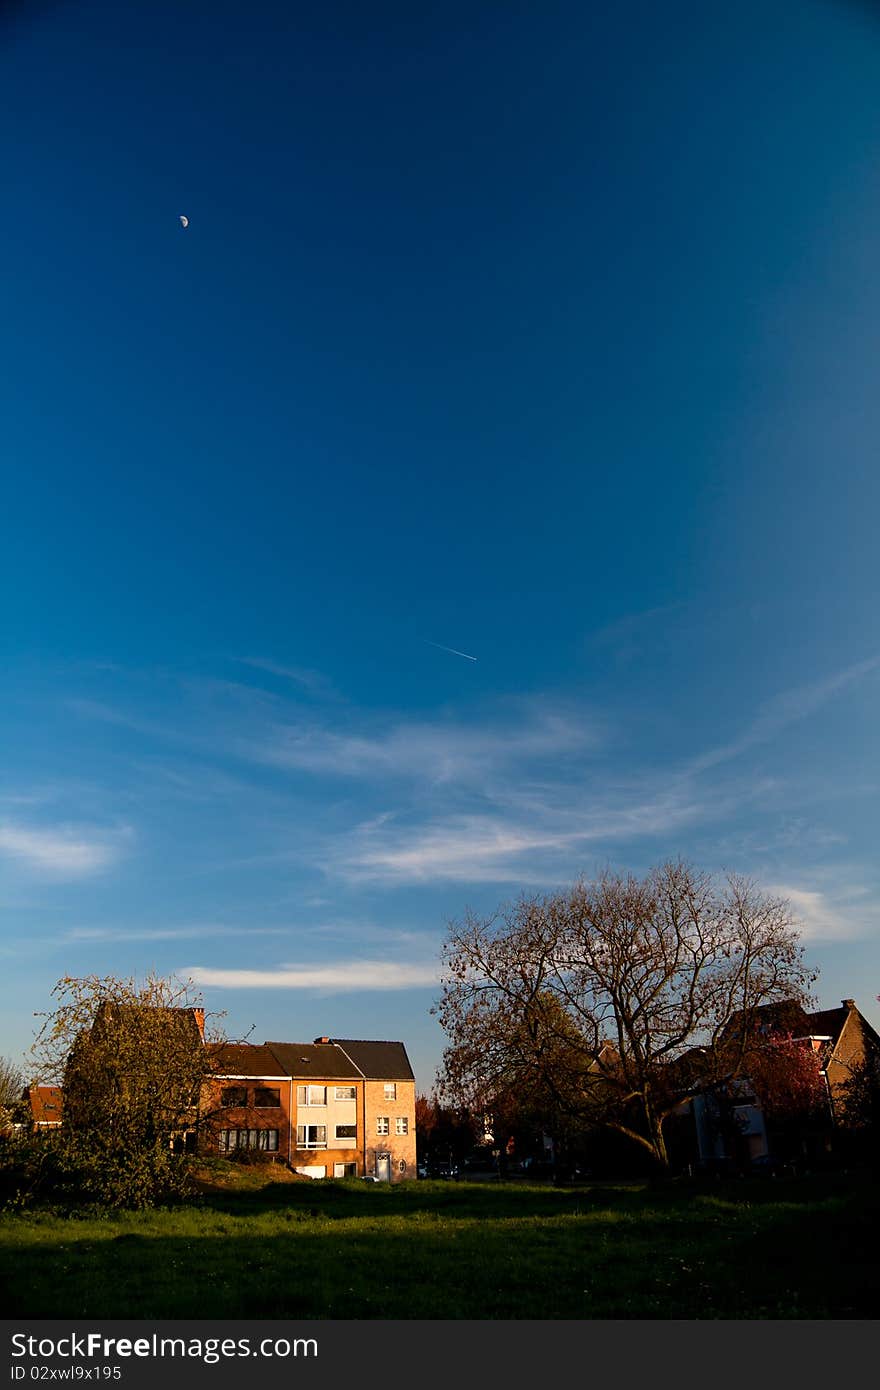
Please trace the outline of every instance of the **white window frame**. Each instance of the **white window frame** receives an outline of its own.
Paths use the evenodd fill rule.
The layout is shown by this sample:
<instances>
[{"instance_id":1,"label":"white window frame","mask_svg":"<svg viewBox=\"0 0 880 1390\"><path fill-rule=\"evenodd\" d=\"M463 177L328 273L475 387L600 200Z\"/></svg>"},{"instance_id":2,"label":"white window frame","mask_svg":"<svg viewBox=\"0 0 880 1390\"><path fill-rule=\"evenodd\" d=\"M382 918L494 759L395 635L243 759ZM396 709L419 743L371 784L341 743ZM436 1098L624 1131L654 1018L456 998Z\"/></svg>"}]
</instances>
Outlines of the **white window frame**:
<instances>
[{"instance_id":1,"label":"white window frame","mask_svg":"<svg viewBox=\"0 0 880 1390\"><path fill-rule=\"evenodd\" d=\"M376 1125L376 1132L377 1136L388 1136L390 1133L390 1122L388 1116L377 1116Z\"/></svg>"},{"instance_id":2,"label":"white window frame","mask_svg":"<svg viewBox=\"0 0 880 1390\"><path fill-rule=\"evenodd\" d=\"M357 1145L357 1126L355 1122L354 1124L342 1125L336 1124L334 1128L334 1139L337 1146L347 1146L352 1147ZM354 1130L354 1134L346 1136L339 1133L340 1128L350 1128Z\"/></svg>"},{"instance_id":3,"label":"white window frame","mask_svg":"<svg viewBox=\"0 0 880 1390\"><path fill-rule=\"evenodd\" d=\"M408 1116L397 1116L395 1124L395 1131L397 1135L408 1135Z\"/></svg>"},{"instance_id":4,"label":"white window frame","mask_svg":"<svg viewBox=\"0 0 880 1390\"><path fill-rule=\"evenodd\" d=\"M298 1084L297 1089L297 1107L322 1107L327 1105L327 1087L308 1084ZM313 1098L320 1095L320 1099Z\"/></svg>"},{"instance_id":5,"label":"white window frame","mask_svg":"<svg viewBox=\"0 0 880 1390\"><path fill-rule=\"evenodd\" d=\"M397 1099L397 1087L395 1082L384 1082L384 1099L387 1101L393 1101Z\"/></svg>"},{"instance_id":6,"label":"white window frame","mask_svg":"<svg viewBox=\"0 0 880 1390\"><path fill-rule=\"evenodd\" d=\"M356 1100L357 1094L357 1090L355 1086L337 1086L335 1089L335 1101Z\"/></svg>"},{"instance_id":7,"label":"white window frame","mask_svg":"<svg viewBox=\"0 0 880 1390\"><path fill-rule=\"evenodd\" d=\"M297 1150L315 1150L327 1148L327 1125L312 1125L304 1124L297 1126L296 1144ZM314 1131L315 1137L310 1140L309 1135L310 1131ZM319 1132L323 1134L323 1139L319 1137Z\"/></svg>"},{"instance_id":8,"label":"white window frame","mask_svg":"<svg viewBox=\"0 0 880 1390\"><path fill-rule=\"evenodd\" d=\"M279 1148L279 1131L275 1129L248 1127L232 1127L219 1130L218 1147L220 1153L234 1153L241 1150L277 1153Z\"/></svg>"}]
</instances>

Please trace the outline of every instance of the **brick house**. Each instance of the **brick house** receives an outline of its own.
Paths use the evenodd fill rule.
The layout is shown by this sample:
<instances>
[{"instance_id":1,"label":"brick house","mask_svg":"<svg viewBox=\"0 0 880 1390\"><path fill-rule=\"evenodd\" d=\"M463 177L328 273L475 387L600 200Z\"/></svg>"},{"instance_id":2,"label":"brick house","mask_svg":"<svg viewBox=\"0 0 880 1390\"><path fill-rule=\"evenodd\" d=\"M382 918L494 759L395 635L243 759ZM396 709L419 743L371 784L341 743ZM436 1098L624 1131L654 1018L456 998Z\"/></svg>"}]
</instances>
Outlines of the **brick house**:
<instances>
[{"instance_id":1,"label":"brick house","mask_svg":"<svg viewBox=\"0 0 880 1390\"><path fill-rule=\"evenodd\" d=\"M62 1087L55 1085L30 1085L25 1090L22 1097L30 1126L33 1130L48 1130L60 1127L62 1116Z\"/></svg>"},{"instance_id":2,"label":"brick house","mask_svg":"<svg viewBox=\"0 0 880 1390\"><path fill-rule=\"evenodd\" d=\"M807 1018L812 1037L821 1042L824 1070L832 1119L839 1124L846 1124L845 1108L846 1088L856 1070L872 1057L880 1059L880 1037L860 1012L853 999L843 999L839 1008L810 1013Z\"/></svg>"},{"instance_id":3,"label":"brick house","mask_svg":"<svg viewBox=\"0 0 880 1390\"><path fill-rule=\"evenodd\" d=\"M865 1063L880 1069L880 1037L860 1012L853 999L843 999L839 1007L811 1012L792 1001L758 1007L748 1022L759 1047L764 1037L768 1048L781 1036L787 1044L805 1048L815 1055L824 1090L822 1102L809 1113L795 1114L782 1126L766 1116L747 1076L729 1076L726 1083L727 1103L734 1122L727 1132L719 1120L717 1089L702 1085L697 1070L688 1096L677 1110L680 1118L690 1116L693 1123L691 1157L702 1166L733 1161L746 1165L779 1157L811 1159L842 1152L851 1139L849 1119L846 1112L847 1086ZM736 1015L725 1030L733 1046L742 1035L743 1020ZM697 1063L700 1049L696 1049L680 1061Z\"/></svg>"},{"instance_id":4,"label":"brick house","mask_svg":"<svg viewBox=\"0 0 880 1390\"><path fill-rule=\"evenodd\" d=\"M402 1042L339 1039L335 1042L353 1061L363 1076L365 1145L364 1150L364 1168L367 1175L394 1181L416 1177L415 1078Z\"/></svg>"},{"instance_id":5,"label":"brick house","mask_svg":"<svg viewBox=\"0 0 880 1390\"><path fill-rule=\"evenodd\" d=\"M267 1042L260 1046L244 1043L220 1045L215 1051L212 1075L203 1088L200 1119L200 1146L203 1152L281 1162L308 1177L368 1176L393 1182L416 1177L415 1126L415 1079L402 1042L319 1037L310 1043Z\"/></svg>"},{"instance_id":6,"label":"brick house","mask_svg":"<svg viewBox=\"0 0 880 1390\"><path fill-rule=\"evenodd\" d=\"M248 1155L287 1163L290 1152L290 1129L292 1109L291 1080L268 1047L241 1043L227 1043L212 1047L212 1075L203 1085L199 1116L200 1146L203 1150L229 1157Z\"/></svg>"}]
</instances>

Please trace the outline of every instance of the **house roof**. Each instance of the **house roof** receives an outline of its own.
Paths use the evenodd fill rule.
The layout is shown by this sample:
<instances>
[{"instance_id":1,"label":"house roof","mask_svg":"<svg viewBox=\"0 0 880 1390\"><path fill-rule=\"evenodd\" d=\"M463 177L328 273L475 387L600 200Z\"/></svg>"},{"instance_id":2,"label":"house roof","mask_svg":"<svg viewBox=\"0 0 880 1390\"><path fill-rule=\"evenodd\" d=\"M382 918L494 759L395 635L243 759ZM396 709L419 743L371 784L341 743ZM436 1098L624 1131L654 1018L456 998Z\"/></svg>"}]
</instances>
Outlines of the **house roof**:
<instances>
[{"instance_id":1,"label":"house roof","mask_svg":"<svg viewBox=\"0 0 880 1390\"><path fill-rule=\"evenodd\" d=\"M843 999L839 1007L809 1012L793 999L755 1007L750 1014L750 1041L754 1046L773 1041L774 1037L787 1036L795 1040L822 1040L821 1053L824 1065L838 1047L848 1019L856 1017L864 1033L880 1050L880 1038L858 1009L853 999ZM686 1085L697 1083L705 1073L703 1049L694 1047L670 1064L676 1073ZM716 1061L723 1060L727 1046L735 1049L742 1040L745 1013L741 1011L732 1015L722 1033Z\"/></svg>"},{"instance_id":2,"label":"house roof","mask_svg":"<svg viewBox=\"0 0 880 1390\"><path fill-rule=\"evenodd\" d=\"M270 1050L276 1059L276 1066L287 1075L302 1080L312 1078L316 1080L331 1079L358 1079L361 1075L357 1067L341 1048L332 1043L310 1044L300 1043L268 1042L264 1045L266 1050Z\"/></svg>"},{"instance_id":3,"label":"house roof","mask_svg":"<svg viewBox=\"0 0 880 1390\"><path fill-rule=\"evenodd\" d=\"M211 1049L216 1076L244 1076L258 1079L264 1077L278 1077L287 1073L269 1047L243 1043L227 1043L214 1046Z\"/></svg>"},{"instance_id":4,"label":"house roof","mask_svg":"<svg viewBox=\"0 0 880 1390\"><path fill-rule=\"evenodd\" d=\"M62 1087L45 1085L41 1086L34 1085L27 1088L25 1098L29 1103L34 1123L57 1123L61 1121L62 1103Z\"/></svg>"},{"instance_id":5,"label":"house roof","mask_svg":"<svg viewBox=\"0 0 880 1390\"><path fill-rule=\"evenodd\" d=\"M166 1029L175 1031L180 1037L204 1040L205 1010L198 1007L185 1007L132 1003L119 1003L114 1000L102 1000L97 1008L90 1030L92 1038L112 1036L112 1030L122 1020L138 1022L141 1018L150 1029L158 1018Z\"/></svg>"},{"instance_id":6,"label":"house roof","mask_svg":"<svg viewBox=\"0 0 880 1390\"><path fill-rule=\"evenodd\" d=\"M838 1007L815 1011L807 1011L799 1004L791 1000L757 1007L752 1012L755 1030L758 1035L782 1031L796 1037L828 1038L834 1047L838 1043L848 1018L853 1014L857 1015L863 1027L876 1037L875 1031L860 1012L853 999L843 999ZM739 1013L733 1015L725 1030L725 1036L737 1037L743 1015Z\"/></svg>"},{"instance_id":7,"label":"house roof","mask_svg":"<svg viewBox=\"0 0 880 1390\"><path fill-rule=\"evenodd\" d=\"M297 1079L344 1079L415 1080L403 1042L374 1040L331 1038L326 1037L309 1044L277 1042L266 1042L265 1047L271 1050L285 1074Z\"/></svg>"},{"instance_id":8,"label":"house roof","mask_svg":"<svg viewBox=\"0 0 880 1390\"><path fill-rule=\"evenodd\" d=\"M795 1036L806 1036L813 1032L810 1016L798 1001L784 1000L757 1006L747 1011L741 1010L733 1013L722 1031L722 1040L739 1041L747 1030L756 1038L770 1034L786 1033Z\"/></svg>"},{"instance_id":9,"label":"house roof","mask_svg":"<svg viewBox=\"0 0 880 1390\"><path fill-rule=\"evenodd\" d=\"M841 1007L809 1013L807 1016L810 1026L809 1032L814 1036L828 1036L834 1041L838 1040L850 1011L846 1005L842 1005Z\"/></svg>"},{"instance_id":10,"label":"house roof","mask_svg":"<svg viewBox=\"0 0 880 1390\"><path fill-rule=\"evenodd\" d=\"M414 1075L403 1043L399 1041L379 1041L335 1038L331 1041L341 1048L349 1056L366 1079L385 1080L414 1080Z\"/></svg>"}]
</instances>

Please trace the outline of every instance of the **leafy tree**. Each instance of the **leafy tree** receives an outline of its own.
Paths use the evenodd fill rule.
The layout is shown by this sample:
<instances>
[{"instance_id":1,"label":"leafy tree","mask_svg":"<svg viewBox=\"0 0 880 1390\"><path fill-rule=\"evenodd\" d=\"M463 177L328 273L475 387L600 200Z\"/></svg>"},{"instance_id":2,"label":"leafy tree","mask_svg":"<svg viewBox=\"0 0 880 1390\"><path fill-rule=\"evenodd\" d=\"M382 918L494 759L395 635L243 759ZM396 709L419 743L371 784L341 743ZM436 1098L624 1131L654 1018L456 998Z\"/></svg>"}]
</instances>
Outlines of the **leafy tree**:
<instances>
[{"instance_id":1,"label":"leafy tree","mask_svg":"<svg viewBox=\"0 0 880 1390\"><path fill-rule=\"evenodd\" d=\"M150 975L143 981L111 977L61 978L52 991L57 1007L44 1014L32 1053L41 1080L64 1083L61 1147L67 1169L76 1174L80 1193L109 1205L146 1206L187 1188L188 1162L184 1139L196 1126L201 1088L212 1067L213 1049L204 1045L204 1012L190 982Z\"/></svg>"},{"instance_id":2,"label":"leafy tree","mask_svg":"<svg viewBox=\"0 0 880 1390\"><path fill-rule=\"evenodd\" d=\"M806 969L789 903L763 894L753 882L731 874L720 881L680 861L659 865L642 878L609 872L554 895L521 899L485 920L470 914L450 926L443 952L442 996L435 1010L449 1039L440 1080L444 1097L472 1108L490 1108L494 1097L518 1093L539 1104L552 1122L604 1127L625 1136L663 1170L669 1165L663 1126L681 1098L687 1069L675 1064L699 1046L701 1074L711 1083L735 1071L753 1042L755 1010L764 1004L793 999L806 1002L814 976Z\"/></svg>"},{"instance_id":3,"label":"leafy tree","mask_svg":"<svg viewBox=\"0 0 880 1390\"><path fill-rule=\"evenodd\" d=\"M751 1047L743 1065L764 1113L769 1122L797 1120L827 1112L828 1100L821 1055L804 1042L795 1038L788 1032L777 1032Z\"/></svg>"},{"instance_id":4,"label":"leafy tree","mask_svg":"<svg viewBox=\"0 0 880 1390\"><path fill-rule=\"evenodd\" d=\"M848 1079L841 1085L836 1105L838 1122L847 1130L852 1153L880 1165L880 1052L871 1046L862 1061L852 1065Z\"/></svg>"},{"instance_id":5,"label":"leafy tree","mask_svg":"<svg viewBox=\"0 0 880 1390\"><path fill-rule=\"evenodd\" d=\"M480 1117L473 1116L466 1109L444 1105L435 1090L429 1095L422 1093L416 1095L415 1108L416 1141L419 1161L443 1160L460 1161L474 1146L478 1133Z\"/></svg>"}]
</instances>

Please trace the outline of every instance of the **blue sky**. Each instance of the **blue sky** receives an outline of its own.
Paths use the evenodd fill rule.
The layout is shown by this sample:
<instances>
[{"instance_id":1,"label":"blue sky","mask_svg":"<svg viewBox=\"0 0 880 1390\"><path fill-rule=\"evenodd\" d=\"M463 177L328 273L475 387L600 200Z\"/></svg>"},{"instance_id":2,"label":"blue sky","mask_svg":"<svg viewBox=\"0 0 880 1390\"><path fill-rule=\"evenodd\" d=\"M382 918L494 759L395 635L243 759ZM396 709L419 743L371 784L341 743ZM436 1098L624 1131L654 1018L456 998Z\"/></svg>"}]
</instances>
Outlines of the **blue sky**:
<instances>
[{"instance_id":1,"label":"blue sky","mask_svg":"<svg viewBox=\"0 0 880 1390\"><path fill-rule=\"evenodd\" d=\"M848 995L880 1025L877 703L880 680L877 561L880 322L880 23L858 3L637 4L263 4L74 1L13 7L0 29L5 267L1 291L3 756L0 762L0 1053L19 1058L61 974L191 973L233 1037L309 1039L320 1034L402 1038L426 1089L445 1041L433 1016L439 949L448 921L610 866L640 872L669 855L744 873L793 900L826 1007Z\"/></svg>"}]
</instances>

